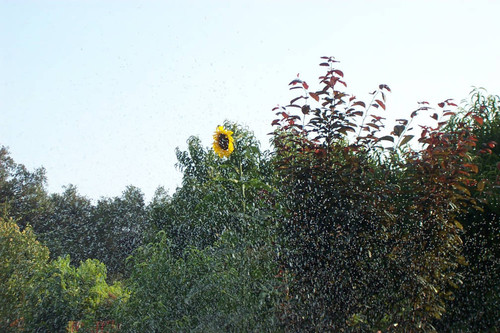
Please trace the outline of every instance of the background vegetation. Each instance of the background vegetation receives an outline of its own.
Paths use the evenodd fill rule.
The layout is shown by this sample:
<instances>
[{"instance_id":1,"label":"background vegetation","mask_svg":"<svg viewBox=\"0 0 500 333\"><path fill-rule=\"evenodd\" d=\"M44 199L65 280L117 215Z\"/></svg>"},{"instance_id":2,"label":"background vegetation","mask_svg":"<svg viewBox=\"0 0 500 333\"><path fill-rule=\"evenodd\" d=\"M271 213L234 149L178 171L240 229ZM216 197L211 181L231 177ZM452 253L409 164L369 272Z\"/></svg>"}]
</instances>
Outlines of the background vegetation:
<instances>
[{"instance_id":1,"label":"background vegetation","mask_svg":"<svg viewBox=\"0 0 500 333\"><path fill-rule=\"evenodd\" d=\"M235 150L228 158L220 158L210 149L203 147L199 138L190 137L187 151L177 150L178 168L184 173L182 185L171 196L160 187L149 204L138 187L128 186L120 197L99 199L95 204L70 184L62 194L47 194L44 168L31 171L12 160L6 147L0 148L0 327L2 331L65 332L70 321L82 321L81 331L90 331L95 322L114 321L123 332L210 332L233 331L251 332L308 331L498 331L500 324L500 235L499 222L500 150L500 98L477 88L459 108L450 99L433 106L423 101L408 117L388 126L385 103L390 88L382 83L366 102L344 91L347 86L334 58L324 57L320 65L326 70L315 90L297 76L289 85L297 94L286 107L275 107L271 151L263 151L250 129L227 121L223 127L234 132Z\"/></svg>"}]
</instances>

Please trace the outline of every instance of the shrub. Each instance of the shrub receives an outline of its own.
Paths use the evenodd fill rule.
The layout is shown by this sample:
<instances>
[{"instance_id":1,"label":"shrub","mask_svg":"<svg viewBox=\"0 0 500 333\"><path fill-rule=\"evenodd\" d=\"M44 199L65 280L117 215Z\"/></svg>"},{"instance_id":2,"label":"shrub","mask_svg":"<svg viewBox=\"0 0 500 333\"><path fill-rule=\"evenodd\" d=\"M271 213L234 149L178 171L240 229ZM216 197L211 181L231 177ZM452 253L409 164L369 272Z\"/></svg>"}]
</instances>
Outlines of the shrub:
<instances>
[{"instance_id":1,"label":"shrub","mask_svg":"<svg viewBox=\"0 0 500 333\"><path fill-rule=\"evenodd\" d=\"M173 254L171 245L164 232L159 232L159 241L140 248L133 257L133 267L131 277L128 281L132 293L120 320L124 331L131 332L206 332L239 331L243 332L256 331L276 331L277 327L274 304L277 295L276 284L272 279L274 266L269 264L271 254L263 249L244 247L232 240L225 239L215 246L204 249L187 248L183 258L178 258Z\"/></svg>"},{"instance_id":2,"label":"shrub","mask_svg":"<svg viewBox=\"0 0 500 333\"><path fill-rule=\"evenodd\" d=\"M64 332L70 321L83 321L85 326L90 327L97 321L112 320L115 310L128 296L127 292L117 283L111 286L106 283L106 267L97 260L88 259L77 268L70 264L70 257L63 257L53 261L46 267L36 274L28 298L28 307L25 318L26 328L30 331Z\"/></svg>"},{"instance_id":3,"label":"shrub","mask_svg":"<svg viewBox=\"0 0 500 333\"><path fill-rule=\"evenodd\" d=\"M470 171L475 166L467 160L476 141L467 123L461 122L453 133L443 131L447 117L455 113L447 109L456 105L449 100L439 104L441 115L436 112L430 116L438 122L435 126L423 126L419 141L421 148L413 151L407 145L415 135L409 133L412 121L418 114L434 110L425 101L411 115L410 120L398 119L391 134L383 134L384 123L385 95L391 89L382 83L374 93L370 103L363 102L341 90L345 84L342 71L335 68L336 60L324 56L325 75L320 77L321 89L310 92L308 83L298 78L290 82L292 88L303 92L291 101L289 106L273 109L279 117L275 121L274 144L276 148L276 168L286 214L278 221L283 249L281 260L287 299L283 307L284 320L288 330L373 330L432 331L434 319L443 316L447 299L452 298L453 287L458 285L457 267L465 262L461 252L461 225L457 220L464 207L477 204L468 190L472 177Z\"/></svg>"},{"instance_id":4,"label":"shrub","mask_svg":"<svg viewBox=\"0 0 500 333\"><path fill-rule=\"evenodd\" d=\"M467 209L460 218L464 228L463 240L464 244L463 254L467 262L467 266L462 266L458 272L462 278L462 284L455 294L455 298L448 308L442 322L437 324L438 328L442 330L465 331L494 331L500 327L500 320L497 315L500 311L500 240L500 145L500 96L488 95L483 89L474 89L471 93L469 99L448 125L450 131L456 130L457 124L461 122L467 122L472 127L472 132L477 138L476 144L472 151L471 158L477 166L473 174L474 182L467 188L477 200L479 207Z\"/></svg>"},{"instance_id":5,"label":"shrub","mask_svg":"<svg viewBox=\"0 0 500 333\"><path fill-rule=\"evenodd\" d=\"M48 249L38 242L30 226L21 231L16 223L11 219L6 220L0 217L0 331L16 331L18 326L22 323L23 312L26 299L26 291L30 288L34 274L47 265L49 254Z\"/></svg>"}]
</instances>

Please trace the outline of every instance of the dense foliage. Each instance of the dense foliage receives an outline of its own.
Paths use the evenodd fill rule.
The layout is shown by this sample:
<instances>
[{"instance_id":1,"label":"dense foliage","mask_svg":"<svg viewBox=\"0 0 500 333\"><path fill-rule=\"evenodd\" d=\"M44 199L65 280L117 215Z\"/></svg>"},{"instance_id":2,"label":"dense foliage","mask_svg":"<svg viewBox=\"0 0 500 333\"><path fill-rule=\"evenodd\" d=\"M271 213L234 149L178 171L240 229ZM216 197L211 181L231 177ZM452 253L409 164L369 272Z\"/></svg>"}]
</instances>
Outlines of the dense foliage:
<instances>
[{"instance_id":1,"label":"dense foliage","mask_svg":"<svg viewBox=\"0 0 500 333\"><path fill-rule=\"evenodd\" d=\"M475 167L466 159L476 140L465 122L460 122L454 131L444 132L441 127L447 122L443 118L454 113L443 109L441 117L435 112L431 117L439 121L435 127L423 126L419 141L423 147L417 151L401 149L412 138L407 132L410 121L401 118L390 134L382 135L384 117L373 111L385 108L385 93L391 89L381 84L369 105L341 91L343 73L334 67L334 58L326 58L327 75L320 77L321 89L310 93L308 84L299 79L292 81L292 88L299 87L305 92L293 100L287 108L277 108L275 139L278 173L282 176L281 193L295 193L283 198L289 216L281 221L285 251L281 262L289 277L289 295L285 310L290 327L303 329L340 330L350 327L371 330L386 330L390 327L405 331L434 329L432 321L445 313L445 301L452 296L452 287L459 283L455 270L464 259L461 255L461 225L457 220L464 204L476 204L465 187L471 180L469 169ZM411 118L432 109L424 103L411 114ZM448 100L438 106L442 108L454 105ZM310 98L318 102L318 107L311 106ZM303 105L294 104L301 99L305 100ZM396 143L388 147L383 142ZM350 138L349 133L358 133Z\"/></svg>"},{"instance_id":2,"label":"dense foliage","mask_svg":"<svg viewBox=\"0 0 500 333\"><path fill-rule=\"evenodd\" d=\"M35 275L28 293L25 312L25 329L32 332L63 332L67 328L69 321L82 321L90 327L95 321L108 320L114 318L115 307L125 300L128 296L119 283L109 286L106 281L106 266L96 259L88 259L77 267L71 266L69 257L60 257L39 271Z\"/></svg>"},{"instance_id":3,"label":"dense foliage","mask_svg":"<svg viewBox=\"0 0 500 333\"><path fill-rule=\"evenodd\" d=\"M231 121L217 127L216 151L204 147L198 137L189 137L187 151L177 149L178 169L183 172L182 186L171 195L160 187L149 204L140 189L129 185L120 197L99 199L96 203L78 193L77 187L70 185L61 193L48 194L44 169L31 171L13 161L5 147L0 148L0 331L65 332L70 322L78 323L79 332L92 331L95 323L113 323L112 328L124 332L274 332L331 331L335 332L494 331L499 329L500 295L500 147L500 99L477 88L460 108L448 99L434 107L422 101L407 119L398 119L389 127L385 108L389 87L383 83L371 94L370 101L363 101L345 91L347 86L334 58L322 57L325 74L319 78L319 88L313 89L299 76L290 83L291 90L298 93L287 106L272 109L278 117L272 123L272 151L262 151L252 131Z\"/></svg>"},{"instance_id":4,"label":"dense foliage","mask_svg":"<svg viewBox=\"0 0 500 333\"><path fill-rule=\"evenodd\" d=\"M41 211L43 211L47 203L47 194L45 189L46 181L45 170L41 168L31 172L22 164L17 164L9 155L8 149L2 145L0 148L0 214L5 217L9 216L16 220L22 230L27 224L35 225Z\"/></svg>"},{"instance_id":5,"label":"dense foliage","mask_svg":"<svg viewBox=\"0 0 500 333\"><path fill-rule=\"evenodd\" d=\"M132 293L122 320L125 330L132 332L151 331L160 326L166 331L197 331L202 332L275 330L278 324L273 305L278 294L273 244L274 228L269 217L272 213L269 198L272 176L268 155L260 152L258 144L251 132L235 124L227 123L224 125L235 133L235 151L228 159L220 160L214 152L203 148L198 138L189 138L187 152L177 151L179 166L184 172L183 185L169 200L160 191L151 206L152 225L159 231L150 243L136 251L131 261L132 271L129 286Z\"/></svg>"},{"instance_id":6,"label":"dense foliage","mask_svg":"<svg viewBox=\"0 0 500 333\"><path fill-rule=\"evenodd\" d=\"M32 284L33 276L47 265L49 256L48 249L39 243L36 239L32 229L28 227L21 231L16 223L11 219L6 219L0 218L0 330L3 332L16 331L17 327L21 325L21 319L23 316L24 305L26 302L26 295Z\"/></svg>"},{"instance_id":7,"label":"dense foliage","mask_svg":"<svg viewBox=\"0 0 500 333\"><path fill-rule=\"evenodd\" d=\"M479 208L469 208L462 214L461 219L464 228L463 241L463 252L468 264L460 267L459 273L462 277L462 284L456 293L454 301L450 303L445 316L439 326L442 330L449 329L455 330L486 331L500 327L500 274L500 146L496 145L500 142L500 97L486 94L484 90L476 89L471 92L470 99L448 126L453 129L457 126L455 122L462 121L467 122L473 126L473 132L477 139L472 156L475 163L478 167L474 176L475 182L468 188L473 196L477 199Z\"/></svg>"}]
</instances>

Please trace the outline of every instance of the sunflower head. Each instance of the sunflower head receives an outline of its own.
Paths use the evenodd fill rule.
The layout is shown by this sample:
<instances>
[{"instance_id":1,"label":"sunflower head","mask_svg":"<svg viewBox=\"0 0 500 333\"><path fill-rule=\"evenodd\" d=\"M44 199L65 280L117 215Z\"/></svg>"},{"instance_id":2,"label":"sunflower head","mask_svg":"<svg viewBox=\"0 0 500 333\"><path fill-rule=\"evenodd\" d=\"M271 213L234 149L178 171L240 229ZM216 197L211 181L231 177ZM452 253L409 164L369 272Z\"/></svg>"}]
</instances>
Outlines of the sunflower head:
<instances>
[{"instance_id":1,"label":"sunflower head","mask_svg":"<svg viewBox=\"0 0 500 333\"><path fill-rule=\"evenodd\" d=\"M213 148L216 154L220 157L227 157L233 152L234 148L234 140L232 136L233 132L225 129L221 126L218 126L214 135L213 136L214 140L213 144Z\"/></svg>"}]
</instances>

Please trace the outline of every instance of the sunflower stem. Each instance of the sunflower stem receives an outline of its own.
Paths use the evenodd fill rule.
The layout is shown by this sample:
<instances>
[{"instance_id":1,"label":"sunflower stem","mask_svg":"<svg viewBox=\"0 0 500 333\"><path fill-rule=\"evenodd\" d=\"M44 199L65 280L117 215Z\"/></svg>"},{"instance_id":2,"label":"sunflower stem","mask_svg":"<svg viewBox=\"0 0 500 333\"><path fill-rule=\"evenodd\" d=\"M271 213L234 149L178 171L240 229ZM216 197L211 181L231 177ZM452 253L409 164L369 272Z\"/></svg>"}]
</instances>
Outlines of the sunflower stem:
<instances>
[{"instance_id":1,"label":"sunflower stem","mask_svg":"<svg viewBox=\"0 0 500 333\"><path fill-rule=\"evenodd\" d=\"M245 215L246 211L246 205L245 190L245 186L243 178L242 161L242 157L243 159L242 155L239 160L239 171L240 181L242 193L242 200L243 212Z\"/></svg>"}]
</instances>

